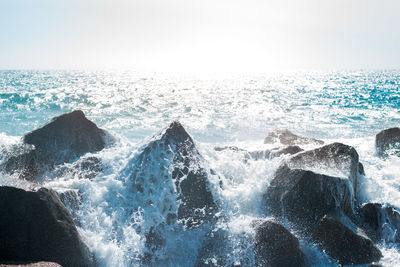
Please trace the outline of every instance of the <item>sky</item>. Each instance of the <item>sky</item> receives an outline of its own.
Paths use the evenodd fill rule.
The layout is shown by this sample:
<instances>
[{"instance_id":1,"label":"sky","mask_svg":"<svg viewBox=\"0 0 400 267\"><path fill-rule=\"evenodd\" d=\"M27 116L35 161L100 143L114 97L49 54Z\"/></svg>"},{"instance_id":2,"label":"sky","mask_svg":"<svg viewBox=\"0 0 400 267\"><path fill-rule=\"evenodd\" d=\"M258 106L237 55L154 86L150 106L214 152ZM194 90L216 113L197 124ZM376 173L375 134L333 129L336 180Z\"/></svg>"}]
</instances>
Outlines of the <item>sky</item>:
<instances>
[{"instance_id":1,"label":"sky","mask_svg":"<svg viewBox=\"0 0 400 267\"><path fill-rule=\"evenodd\" d=\"M400 69L400 1L394 0L215 0L0 0L0 69L126 69L187 72L255 72L304 69Z\"/></svg>"}]
</instances>

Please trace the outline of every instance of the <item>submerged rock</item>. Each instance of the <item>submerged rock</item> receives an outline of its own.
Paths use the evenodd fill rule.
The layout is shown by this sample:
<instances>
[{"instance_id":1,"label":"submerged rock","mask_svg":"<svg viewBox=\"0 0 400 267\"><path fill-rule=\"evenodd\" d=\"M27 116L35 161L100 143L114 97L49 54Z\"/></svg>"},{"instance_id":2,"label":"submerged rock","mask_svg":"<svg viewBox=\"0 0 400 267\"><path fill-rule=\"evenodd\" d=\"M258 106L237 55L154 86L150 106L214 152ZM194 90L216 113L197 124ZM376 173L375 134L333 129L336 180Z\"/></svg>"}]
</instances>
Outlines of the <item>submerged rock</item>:
<instances>
[{"instance_id":1,"label":"submerged rock","mask_svg":"<svg viewBox=\"0 0 400 267\"><path fill-rule=\"evenodd\" d=\"M41 188L36 192L31 192L11 187L0 187L0 261L49 261L58 263L64 266L94 266L96 265L92 255L88 248L81 239L70 215L67 210L61 202L56 192L45 188Z\"/></svg>"},{"instance_id":2,"label":"submerged rock","mask_svg":"<svg viewBox=\"0 0 400 267\"><path fill-rule=\"evenodd\" d=\"M358 228L351 224L350 220L342 216L340 217L330 214L323 217L319 222L312 233L312 237L323 250L340 264L343 265L355 265L368 264L374 262L379 261L383 254L379 250L368 237L363 236L361 232L357 232Z\"/></svg>"},{"instance_id":3,"label":"submerged rock","mask_svg":"<svg viewBox=\"0 0 400 267\"><path fill-rule=\"evenodd\" d=\"M283 155L293 155L298 153L304 151L303 149L298 146L288 146L284 148L278 148L270 150L256 151L249 152L250 159L251 158L255 160L264 159L271 159L282 156Z\"/></svg>"},{"instance_id":4,"label":"submerged rock","mask_svg":"<svg viewBox=\"0 0 400 267\"><path fill-rule=\"evenodd\" d=\"M370 238L372 238L375 242L379 242L383 240L386 242L400 242L400 214L397 210L390 206L379 204L381 203L366 203L360 207L358 213L361 225Z\"/></svg>"},{"instance_id":5,"label":"submerged rock","mask_svg":"<svg viewBox=\"0 0 400 267\"><path fill-rule=\"evenodd\" d=\"M298 146L289 146L282 148L276 148L268 150L248 151L244 149L239 148L235 146L227 146L225 147L215 147L214 150L219 152L228 150L243 154L244 160L246 163L248 159L257 160L269 159L270 160L283 155L293 155L300 152L304 151L303 149Z\"/></svg>"},{"instance_id":6,"label":"submerged rock","mask_svg":"<svg viewBox=\"0 0 400 267\"><path fill-rule=\"evenodd\" d=\"M25 135L23 139L25 149L21 153L17 153L13 155L7 160L5 170L10 173L17 171L21 173L21 177L28 180L34 180L42 172L47 169L51 169L56 165L68 162L71 162L86 153L100 151L105 147L107 138L111 140L112 138L106 131L99 128L92 122L86 118L82 111L78 110L54 118L47 124Z\"/></svg>"},{"instance_id":7,"label":"submerged rock","mask_svg":"<svg viewBox=\"0 0 400 267\"><path fill-rule=\"evenodd\" d=\"M307 230L326 214L332 210L341 209L347 214L351 214L353 209L353 203L351 195L351 187L346 179L320 174L308 170L296 169L290 169L287 165L283 165L276 172L264 196L266 207L273 215L279 218L287 218L293 223Z\"/></svg>"},{"instance_id":8,"label":"submerged rock","mask_svg":"<svg viewBox=\"0 0 400 267\"><path fill-rule=\"evenodd\" d=\"M192 139L179 122L173 122L162 132L153 139L134 160L134 169L129 179L132 184L132 188L139 203L142 203L153 210L152 214L160 217L150 219L162 223L172 224L176 218L188 227L194 227L212 219L217 210L217 206L213 198L208 179L210 175L204 167L202 161L203 160L196 148ZM162 222L158 220L161 217L166 220Z\"/></svg>"},{"instance_id":9,"label":"submerged rock","mask_svg":"<svg viewBox=\"0 0 400 267\"><path fill-rule=\"evenodd\" d=\"M303 137L295 134L286 129L276 129L268 134L268 136L264 139L264 143L274 143L278 141L282 144L285 145L303 145L307 144L322 145L325 143L321 140L316 139L312 138Z\"/></svg>"},{"instance_id":10,"label":"submerged rock","mask_svg":"<svg viewBox=\"0 0 400 267\"><path fill-rule=\"evenodd\" d=\"M255 242L255 256L256 266L275 267L279 267L283 266L290 267L290 266L297 267L306 266L305 256L300 248L298 239L292 234L286 228L279 224L268 220L258 220L253 223L256 231Z\"/></svg>"},{"instance_id":11,"label":"submerged rock","mask_svg":"<svg viewBox=\"0 0 400 267\"><path fill-rule=\"evenodd\" d=\"M392 128L391 128L383 130L376 135L375 141L376 151L378 155L382 157L386 157L390 154L400 156L400 128L396 127Z\"/></svg>"}]
</instances>

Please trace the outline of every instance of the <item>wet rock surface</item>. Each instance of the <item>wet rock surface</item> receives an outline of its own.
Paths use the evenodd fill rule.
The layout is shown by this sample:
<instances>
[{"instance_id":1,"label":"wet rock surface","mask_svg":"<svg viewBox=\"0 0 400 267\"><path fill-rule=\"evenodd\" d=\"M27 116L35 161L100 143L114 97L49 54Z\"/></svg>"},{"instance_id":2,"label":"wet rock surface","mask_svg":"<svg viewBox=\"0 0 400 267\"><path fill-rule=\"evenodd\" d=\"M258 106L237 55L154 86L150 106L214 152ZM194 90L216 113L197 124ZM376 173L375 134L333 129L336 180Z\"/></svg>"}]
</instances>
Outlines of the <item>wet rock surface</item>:
<instances>
[{"instance_id":1,"label":"wet rock surface","mask_svg":"<svg viewBox=\"0 0 400 267\"><path fill-rule=\"evenodd\" d=\"M31 192L11 187L0 187L0 232L0 261L49 261L58 263L64 266L96 266L95 262L91 253L80 237L70 215L59 199L58 195L54 191L44 188L39 189L37 192Z\"/></svg>"},{"instance_id":2,"label":"wet rock surface","mask_svg":"<svg viewBox=\"0 0 400 267\"><path fill-rule=\"evenodd\" d=\"M321 140L315 139L313 138L303 137L295 134L286 129L276 129L268 134L268 136L264 139L264 143L271 143L280 142L281 144L290 146L293 145L302 145L311 144L318 145L322 145L325 143Z\"/></svg>"},{"instance_id":3,"label":"wet rock surface","mask_svg":"<svg viewBox=\"0 0 400 267\"><path fill-rule=\"evenodd\" d=\"M135 163L135 168L129 179L132 183L132 187L134 191L138 196L140 203L149 203L151 195L155 192L159 192L163 196L162 203L152 203L153 207L161 206L161 212L164 218L168 219L167 223L171 224L175 218L183 223L188 227L194 227L212 219L217 210L217 206L211 193L207 170L202 165L202 158L195 146L193 140L179 122L173 122L151 142L145 146L143 150L137 157Z\"/></svg>"},{"instance_id":4,"label":"wet rock surface","mask_svg":"<svg viewBox=\"0 0 400 267\"><path fill-rule=\"evenodd\" d=\"M28 180L34 181L39 174L49 169L51 169L56 165L72 161L89 152L96 152L102 150L106 145L106 139L112 140L112 138L106 131L99 128L92 122L86 118L82 111L78 110L54 118L47 124L25 135L23 139L23 150L12 154L5 164L5 170L10 173L18 171L21 177Z\"/></svg>"},{"instance_id":5,"label":"wet rock surface","mask_svg":"<svg viewBox=\"0 0 400 267\"><path fill-rule=\"evenodd\" d=\"M377 156L386 157L390 154L397 155L395 156L400 156L400 128L396 127L392 128L391 128L383 130L376 135L375 142Z\"/></svg>"},{"instance_id":6,"label":"wet rock surface","mask_svg":"<svg viewBox=\"0 0 400 267\"><path fill-rule=\"evenodd\" d=\"M287 160L286 164L293 169L299 169L308 170L327 175L347 179L351 182L353 198L355 200L357 193L357 182L359 171L359 156L357 152L353 147L340 143L332 143L316 149L302 152L295 155Z\"/></svg>"},{"instance_id":7,"label":"wet rock surface","mask_svg":"<svg viewBox=\"0 0 400 267\"><path fill-rule=\"evenodd\" d=\"M275 267L285 266L289 267L291 266L296 267L307 266L304 253L300 250L298 239L284 227L281 225L272 221L266 220L257 220L252 223L256 231L255 240L255 256L256 266Z\"/></svg>"},{"instance_id":8,"label":"wet rock surface","mask_svg":"<svg viewBox=\"0 0 400 267\"><path fill-rule=\"evenodd\" d=\"M379 203L366 203L361 206L358 211L359 220L361 226L371 239L377 242L384 241L388 243L391 242L400 242L400 215L399 211L392 207L388 205L383 205Z\"/></svg>"},{"instance_id":9,"label":"wet rock surface","mask_svg":"<svg viewBox=\"0 0 400 267\"><path fill-rule=\"evenodd\" d=\"M326 214L332 210L338 209L342 210L347 214L351 214L353 205L349 183L345 179L316 173L311 171L299 169L292 169L283 164L277 171L264 196L265 204L270 213L279 218L287 218L293 223L303 228L308 228L313 225Z\"/></svg>"},{"instance_id":10,"label":"wet rock surface","mask_svg":"<svg viewBox=\"0 0 400 267\"><path fill-rule=\"evenodd\" d=\"M346 219L343 215L329 214L322 218L316 226L312 234L312 237L320 247L324 251L341 265L354 265L367 264L379 261L382 256L381 252L371 240L360 232L357 232L357 227L352 224L349 219Z\"/></svg>"}]
</instances>

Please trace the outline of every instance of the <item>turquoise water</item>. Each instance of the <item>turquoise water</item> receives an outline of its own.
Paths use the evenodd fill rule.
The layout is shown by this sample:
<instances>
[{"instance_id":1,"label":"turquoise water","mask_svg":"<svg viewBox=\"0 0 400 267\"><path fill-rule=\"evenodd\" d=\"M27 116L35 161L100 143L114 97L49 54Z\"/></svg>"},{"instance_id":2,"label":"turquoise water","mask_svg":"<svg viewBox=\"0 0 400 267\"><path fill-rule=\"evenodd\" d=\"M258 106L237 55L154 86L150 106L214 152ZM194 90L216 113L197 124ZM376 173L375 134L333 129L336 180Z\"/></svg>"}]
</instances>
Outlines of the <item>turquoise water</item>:
<instances>
[{"instance_id":1,"label":"turquoise water","mask_svg":"<svg viewBox=\"0 0 400 267\"><path fill-rule=\"evenodd\" d=\"M71 188L83 191L85 208L78 212L79 219L83 222L79 228L87 243L93 248L102 266L126 266L137 265L144 246L144 237L130 226L133 219L141 221L139 212L127 218L124 212L132 200L123 183L123 172L129 172L130 159L149 138L174 120L179 120L193 138L206 161L228 184L225 189L213 193L224 205L223 212L229 215L230 220L221 226L231 234L233 244L228 258L234 263L244 257L251 258L251 248L237 245L246 243L250 220L260 216L258 202L281 159L245 163L236 155L227 153L215 153L213 146L234 145L250 149L268 148L262 141L268 132L276 128L286 128L299 134L329 141L339 141L355 146L366 169L366 176L362 181L362 200L390 203L400 208L400 160L394 157L384 161L376 157L374 151L374 135L382 129L400 125L400 71L302 72L235 77L181 77L162 74L129 72L28 71L0 71L0 144L4 147L20 142L21 136L45 123L55 116L77 109L83 110L88 118L117 137L117 145L98 154L107 165L106 170L93 180L79 179L72 174L65 174L56 181L46 181L45 185L60 190ZM177 242L169 245L165 265L192 266L201 240L195 238L199 234L190 231L176 234ZM310 262L316 266L334 264L310 244L303 244ZM395 246L380 244L385 257L382 261L390 265L400 264L400 254ZM26 187L30 185L17 182L3 174L0 183Z\"/></svg>"}]
</instances>

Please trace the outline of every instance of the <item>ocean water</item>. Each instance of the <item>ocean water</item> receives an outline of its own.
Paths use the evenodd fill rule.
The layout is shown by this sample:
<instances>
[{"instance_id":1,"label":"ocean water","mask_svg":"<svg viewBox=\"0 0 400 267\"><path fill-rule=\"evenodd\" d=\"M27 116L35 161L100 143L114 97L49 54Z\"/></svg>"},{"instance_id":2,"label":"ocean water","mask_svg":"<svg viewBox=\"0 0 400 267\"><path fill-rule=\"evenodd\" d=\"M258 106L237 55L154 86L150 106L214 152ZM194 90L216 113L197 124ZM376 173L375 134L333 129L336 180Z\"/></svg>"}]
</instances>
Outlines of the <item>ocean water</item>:
<instances>
[{"instance_id":1,"label":"ocean water","mask_svg":"<svg viewBox=\"0 0 400 267\"><path fill-rule=\"evenodd\" d=\"M79 230L85 241L93 250L101 266L139 266L146 252L146 240L142 229L148 229L159 214L146 210L144 204L128 189L127 178L134 169L136 156L152 137L175 120L179 120L193 138L206 166L214 170L225 184L223 188L218 187L219 179L210 179L214 197L222 207L216 224L205 224L195 229L173 228L165 230L166 245L157 253L160 266L194 266L203 242L207 235L226 235L228 243L223 251L216 252L228 267L237 264L248 266L255 264L252 246L254 234L249 222L262 216L260 200L282 158L243 162L243 155L232 151L216 152L213 147L231 145L250 150L272 148L262 142L268 132L277 128L286 128L298 134L330 142L339 141L356 147L367 174L360 181L360 202L381 202L400 207L400 159L394 156L382 161L374 153L374 135L383 129L400 125L400 71L296 72L264 75L225 77L182 77L164 74L131 72L29 71L0 71L0 146L2 150L20 142L23 135L47 122L55 116L78 109L83 110L88 118L116 137L116 144L94 155L104 163L104 169L92 179L82 179L74 164L64 164L69 171L48 173L43 185L59 191L74 189L82 194L82 208L72 211ZM315 245L300 240L311 266L336 266L333 260L317 249ZM400 251L397 245L382 242L378 245L385 256L380 262L386 266L400 266ZM37 186L1 172L0 183L28 189ZM154 193L153 202L157 203L162 192ZM209 262L218 262L218 256L209 257Z\"/></svg>"}]
</instances>

